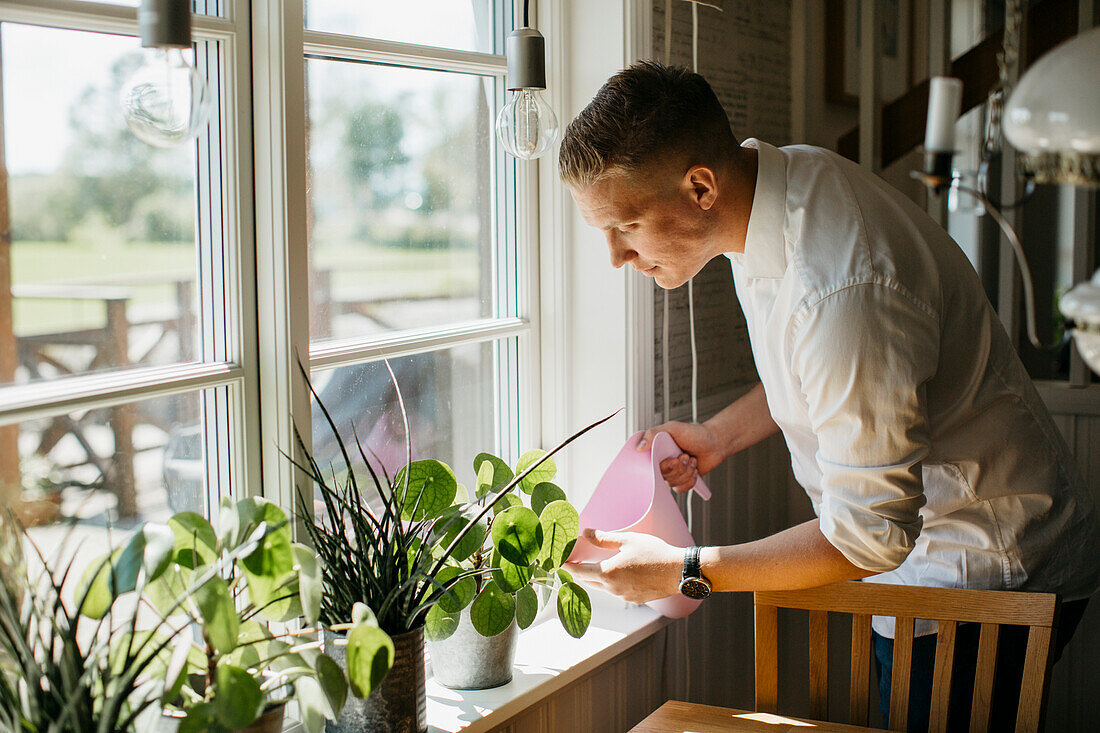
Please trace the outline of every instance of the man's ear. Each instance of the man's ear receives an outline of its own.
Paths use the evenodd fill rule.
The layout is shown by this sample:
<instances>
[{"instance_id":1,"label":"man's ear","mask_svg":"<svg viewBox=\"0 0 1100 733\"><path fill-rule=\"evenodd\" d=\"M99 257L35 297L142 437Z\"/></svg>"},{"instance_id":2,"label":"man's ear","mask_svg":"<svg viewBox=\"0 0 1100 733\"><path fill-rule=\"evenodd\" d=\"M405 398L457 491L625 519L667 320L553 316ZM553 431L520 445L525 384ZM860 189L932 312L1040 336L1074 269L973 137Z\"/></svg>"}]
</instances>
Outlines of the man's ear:
<instances>
[{"instance_id":1,"label":"man's ear","mask_svg":"<svg viewBox=\"0 0 1100 733\"><path fill-rule=\"evenodd\" d=\"M717 178L713 170L706 166L698 165L692 167L685 173L684 182L685 188L690 191L691 197L701 210L708 211L714 204L718 196Z\"/></svg>"}]
</instances>

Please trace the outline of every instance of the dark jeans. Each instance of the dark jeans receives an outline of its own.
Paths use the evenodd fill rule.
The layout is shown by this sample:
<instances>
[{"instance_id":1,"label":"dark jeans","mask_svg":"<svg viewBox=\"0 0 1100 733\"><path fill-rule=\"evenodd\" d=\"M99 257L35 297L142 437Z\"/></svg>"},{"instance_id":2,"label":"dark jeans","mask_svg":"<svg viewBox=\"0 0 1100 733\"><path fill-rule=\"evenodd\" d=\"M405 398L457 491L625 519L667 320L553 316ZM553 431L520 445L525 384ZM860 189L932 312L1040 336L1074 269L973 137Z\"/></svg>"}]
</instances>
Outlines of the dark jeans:
<instances>
[{"instance_id":1,"label":"dark jeans","mask_svg":"<svg viewBox=\"0 0 1100 733\"><path fill-rule=\"evenodd\" d=\"M1002 626L998 643L990 731L1012 731L1014 727L1026 650L1028 627ZM980 624L966 623L957 626L948 731L968 731L980 628ZM937 635L933 634L914 638L908 721L908 731L922 733L928 729ZM892 673L893 640L872 632L880 696L880 707L884 725L888 722ZM1058 660L1074 632L1085 610L1087 599L1062 604L1055 642L1054 661Z\"/></svg>"}]
</instances>

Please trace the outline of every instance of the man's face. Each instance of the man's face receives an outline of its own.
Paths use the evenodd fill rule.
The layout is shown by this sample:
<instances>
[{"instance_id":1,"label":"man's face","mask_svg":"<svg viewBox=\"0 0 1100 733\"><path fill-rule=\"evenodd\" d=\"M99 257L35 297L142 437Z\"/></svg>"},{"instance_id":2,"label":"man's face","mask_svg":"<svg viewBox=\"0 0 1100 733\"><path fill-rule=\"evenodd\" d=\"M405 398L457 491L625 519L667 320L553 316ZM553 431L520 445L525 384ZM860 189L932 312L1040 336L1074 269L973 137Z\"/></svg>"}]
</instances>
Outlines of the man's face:
<instances>
[{"instance_id":1,"label":"man's face","mask_svg":"<svg viewBox=\"0 0 1100 733\"><path fill-rule=\"evenodd\" d=\"M643 182L625 172L615 172L589 186L570 190L584 220L604 233L610 254L611 265L617 269L626 264L654 279L661 288L670 289L680 286L696 275L713 255L708 244L708 207L700 205L698 193L688 176L648 176Z\"/></svg>"}]
</instances>

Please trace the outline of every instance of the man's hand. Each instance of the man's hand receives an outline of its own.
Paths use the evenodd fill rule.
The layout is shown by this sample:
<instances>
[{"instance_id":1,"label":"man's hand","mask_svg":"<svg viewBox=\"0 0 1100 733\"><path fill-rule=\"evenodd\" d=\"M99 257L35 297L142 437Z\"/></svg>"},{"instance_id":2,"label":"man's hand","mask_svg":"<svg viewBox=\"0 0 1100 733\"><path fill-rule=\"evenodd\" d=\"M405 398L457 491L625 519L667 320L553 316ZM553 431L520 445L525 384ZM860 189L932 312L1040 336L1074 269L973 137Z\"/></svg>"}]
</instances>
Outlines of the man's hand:
<instances>
[{"instance_id":1,"label":"man's hand","mask_svg":"<svg viewBox=\"0 0 1100 733\"><path fill-rule=\"evenodd\" d=\"M705 424L684 423L673 421L651 428L645 432L637 448L643 450L649 447L657 432L668 432L684 453L676 458L668 458L661 462L660 466L664 480L676 493L684 493L693 488L698 477L709 472L719 465L726 457L723 443L711 428Z\"/></svg>"},{"instance_id":2,"label":"man's hand","mask_svg":"<svg viewBox=\"0 0 1100 733\"><path fill-rule=\"evenodd\" d=\"M658 538L646 534L626 532L608 532L586 529L581 533L585 539L598 547L619 551L614 556L597 563L567 563L564 568L581 582L611 593L633 603L641 603L667 597L678 593L683 569L683 549L673 547Z\"/></svg>"}]
</instances>

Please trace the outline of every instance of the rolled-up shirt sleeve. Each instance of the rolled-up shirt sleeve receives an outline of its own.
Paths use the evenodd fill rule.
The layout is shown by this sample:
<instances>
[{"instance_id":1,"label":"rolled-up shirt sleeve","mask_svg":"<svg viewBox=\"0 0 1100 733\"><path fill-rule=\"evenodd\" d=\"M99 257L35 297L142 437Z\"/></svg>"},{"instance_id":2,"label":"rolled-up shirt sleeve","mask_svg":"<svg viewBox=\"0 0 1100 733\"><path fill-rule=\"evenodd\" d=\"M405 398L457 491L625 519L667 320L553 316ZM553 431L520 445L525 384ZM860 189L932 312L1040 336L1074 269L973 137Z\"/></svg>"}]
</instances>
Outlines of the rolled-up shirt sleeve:
<instances>
[{"instance_id":1,"label":"rolled-up shirt sleeve","mask_svg":"<svg viewBox=\"0 0 1100 733\"><path fill-rule=\"evenodd\" d=\"M853 284L811 300L796 314L789 333L792 368L801 385L812 428L818 442L817 459L822 476L821 499L818 508L821 533L853 564L868 571L885 572L897 568L912 550L923 525L919 510L925 504L921 465L931 449L924 386L937 370L939 321L932 310L887 281Z\"/></svg>"}]
</instances>

